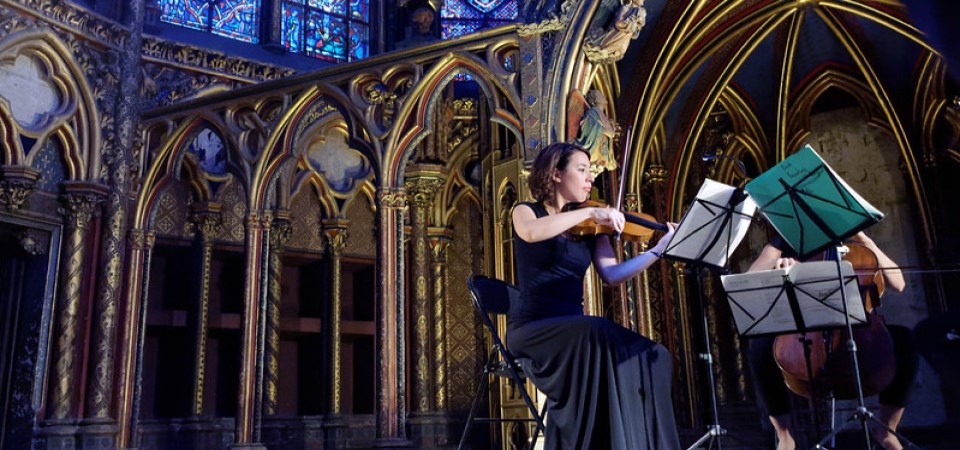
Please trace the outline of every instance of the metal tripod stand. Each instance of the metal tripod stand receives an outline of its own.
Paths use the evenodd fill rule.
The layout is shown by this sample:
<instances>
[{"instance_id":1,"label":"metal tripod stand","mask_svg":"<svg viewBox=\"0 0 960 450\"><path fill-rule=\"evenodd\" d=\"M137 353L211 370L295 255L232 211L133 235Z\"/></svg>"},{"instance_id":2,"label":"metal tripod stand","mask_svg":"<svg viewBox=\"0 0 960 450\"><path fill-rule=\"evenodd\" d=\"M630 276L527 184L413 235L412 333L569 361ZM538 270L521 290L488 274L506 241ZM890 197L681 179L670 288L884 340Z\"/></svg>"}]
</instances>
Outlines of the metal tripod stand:
<instances>
[{"instance_id":1,"label":"metal tripod stand","mask_svg":"<svg viewBox=\"0 0 960 450\"><path fill-rule=\"evenodd\" d=\"M701 318L703 337L703 352L699 356L706 364L706 369L710 394L711 416L711 422L707 427L707 431L686 450L694 450L700 448L702 444L707 444L705 448L723 450L721 436L726 436L745 446L753 448L743 440L728 432L720 423L714 372L714 364L711 352L711 343L707 315L703 311ZM696 271L697 288L700 308L704 310L703 279L705 269L694 264L691 268Z\"/></svg>"},{"instance_id":2,"label":"metal tripod stand","mask_svg":"<svg viewBox=\"0 0 960 450\"><path fill-rule=\"evenodd\" d=\"M845 245L837 244L835 254L835 259L838 279L842 282L840 292L842 300L842 307L847 335L847 347L852 361L857 392L857 408L844 424L834 429L814 446L813 450L832 449L826 446L827 441L834 445L836 436L841 432L850 427L851 423L858 423L863 432L864 441L867 450L872 449L872 438L868 422L880 427L895 435L905 448L920 449L917 445L913 443L897 431L890 428L878 419L866 408L864 399L862 381L857 355L858 351L854 338L852 325L848 309L846 295L841 267L841 261L843 257L849 250Z\"/></svg>"}]
</instances>

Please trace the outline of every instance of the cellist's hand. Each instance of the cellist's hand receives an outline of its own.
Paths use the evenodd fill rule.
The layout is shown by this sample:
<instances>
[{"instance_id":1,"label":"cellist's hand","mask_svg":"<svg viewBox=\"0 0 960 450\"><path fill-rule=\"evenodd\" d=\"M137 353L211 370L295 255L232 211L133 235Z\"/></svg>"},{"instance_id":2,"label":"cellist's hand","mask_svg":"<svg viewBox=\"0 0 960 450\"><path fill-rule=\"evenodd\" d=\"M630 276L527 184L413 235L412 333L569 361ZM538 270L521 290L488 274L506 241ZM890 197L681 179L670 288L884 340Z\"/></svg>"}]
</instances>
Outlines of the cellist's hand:
<instances>
[{"instance_id":1,"label":"cellist's hand","mask_svg":"<svg viewBox=\"0 0 960 450\"><path fill-rule=\"evenodd\" d=\"M784 269L790 267L799 263L795 258L778 258L774 266L774 269Z\"/></svg>"}]
</instances>

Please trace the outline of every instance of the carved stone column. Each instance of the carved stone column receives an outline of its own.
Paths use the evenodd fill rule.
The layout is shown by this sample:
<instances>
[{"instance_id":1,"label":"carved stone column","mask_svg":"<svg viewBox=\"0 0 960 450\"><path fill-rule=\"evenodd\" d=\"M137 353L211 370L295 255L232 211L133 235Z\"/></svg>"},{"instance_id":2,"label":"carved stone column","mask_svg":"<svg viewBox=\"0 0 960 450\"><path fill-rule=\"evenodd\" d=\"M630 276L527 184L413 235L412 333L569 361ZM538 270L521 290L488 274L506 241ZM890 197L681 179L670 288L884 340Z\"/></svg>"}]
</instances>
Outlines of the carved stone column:
<instances>
[{"instance_id":1,"label":"carved stone column","mask_svg":"<svg viewBox=\"0 0 960 450\"><path fill-rule=\"evenodd\" d=\"M195 207L191 218L196 226L199 240L201 246L199 258L200 268L198 288L196 292L196 314L193 322L194 342L194 380L191 401L191 415L196 417L203 416L203 401L205 382L205 368L208 328L208 315L210 276L212 258L213 240L220 232L222 227L220 209L220 204L209 202Z\"/></svg>"},{"instance_id":2,"label":"carved stone column","mask_svg":"<svg viewBox=\"0 0 960 450\"><path fill-rule=\"evenodd\" d=\"M269 266L270 274L268 290L266 328L265 332L266 340L264 348L264 389L263 412L265 416L277 414L279 401L278 391L279 377L280 317L280 308L282 296L281 286L283 267L282 258L285 244L289 238L292 227L290 219L290 210L277 210L275 215L270 235L270 259Z\"/></svg>"},{"instance_id":3,"label":"carved stone column","mask_svg":"<svg viewBox=\"0 0 960 450\"><path fill-rule=\"evenodd\" d=\"M323 220L323 232L328 246L329 268L329 274L330 280L328 298L329 308L327 312L326 335L328 342L328 370L330 370L327 389L328 394L327 405L327 414L336 416L341 414L341 398L342 382L341 378L342 352L341 348L342 288L342 253L348 237L348 221L340 219Z\"/></svg>"},{"instance_id":4,"label":"carved stone column","mask_svg":"<svg viewBox=\"0 0 960 450\"><path fill-rule=\"evenodd\" d=\"M102 271L100 276L96 302L93 333L95 346L92 350L92 372L89 378L87 402L87 428L84 432L84 448L113 448L117 430L114 424L119 412L111 415L110 410L114 403L114 391L116 384L115 368L117 364L117 335L120 322L120 308L123 286L124 246L128 222L127 205L130 189L130 170L134 156L136 130L140 120L141 55L145 9L144 1L128 0L125 6L124 24L129 31L119 52L118 83L102 89L114 92L113 111L104 113L113 115L105 133L106 138L102 159L107 166L111 191L106 205L101 254Z\"/></svg>"},{"instance_id":5,"label":"carved stone column","mask_svg":"<svg viewBox=\"0 0 960 450\"><path fill-rule=\"evenodd\" d=\"M235 443L233 448L251 448L266 449L262 445L256 442L259 438L259 421L262 408L260 386L258 382L262 380L263 357L261 336L264 325L262 321L266 315L266 291L263 285L268 279L267 249L273 216L270 211L250 211L247 218L245 266L244 311L241 326L241 351L238 405L235 427Z\"/></svg>"},{"instance_id":6,"label":"carved stone column","mask_svg":"<svg viewBox=\"0 0 960 450\"><path fill-rule=\"evenodd\" d=\"M376 408L377 436L374 446L380 448L405 447L411 445L406 436L406 408L404 400L406 396L405 375L406 362L405 353L405 311L403 263L403 217L406 195L402 189L380 188L377 194L378 232L377 260L379 264L377 290L380 309L377 316L376 357L378 387Z\"/></svg>"},{"instance_id":7,"label":"carved stone column","mask_svg":"<svg viewBox=\"0 0 960 450\"><path fill-rule=\"evenodd\" d=\"M64 243L61 257L54 351L51 393L49 399L49 417L53 422L69 421L76 417L77 381L80 360L77 356L83 353L76 346L82 329L79 319L84 269L83 268L87 255L85 242L88 227L98 205L107 191L105 186L97 184L80 182L64 182L65 192L63 198L66 207L62 210L65 222Z\"/></svg>"},{"instance_id":8,"label":"carved stone column","mask_svg":"<svg viewBox=\"0 0 960 450\"><path fill-rule=\"evenodd\" d=\"M25 201L35 188L39 176L39 172L27 166L0 166L0 207L9 212L17 212L23 205Z\"/></svg>"},{"instance_id":9,"label":"carved stone column","mask_svg":"<svg viewBox=\"0 0 960 450\"><path fill-rule=\"evenodd\" d=\"M447 250L453 238L452 230L448 228L432 227L428 229L432 259L432 275L433 283L432 296L434 303L435 379L435 400L436 410L442 412L447 410L447 403L448 397L446 387L447 383L446 376L448 371L446 350L447 346L446 338L447 322L446 324L447 284Z\"/></svg>"},{"instance_id":10,"label":"carved stone column","mask_svg":"<svg viewBox=\"0 0 960 450\"><path fill-rule=\"evenodd\" d=\"M434 410L433 379L433 372L430 355L432 346L430 333L433 317L430 306L429 285L430 267L427 259L428 249L427 225L434 197L443 184L439 166L419 166L412 168L412 173L405 179L405 186L411 207L410 215L411 235L410 243L413 255L410 271L414 286L410 319L414 322L414 341L411 346L413 364L412 391L411 401L413 412L420 413Z\"/></svg>"}]
</instances>

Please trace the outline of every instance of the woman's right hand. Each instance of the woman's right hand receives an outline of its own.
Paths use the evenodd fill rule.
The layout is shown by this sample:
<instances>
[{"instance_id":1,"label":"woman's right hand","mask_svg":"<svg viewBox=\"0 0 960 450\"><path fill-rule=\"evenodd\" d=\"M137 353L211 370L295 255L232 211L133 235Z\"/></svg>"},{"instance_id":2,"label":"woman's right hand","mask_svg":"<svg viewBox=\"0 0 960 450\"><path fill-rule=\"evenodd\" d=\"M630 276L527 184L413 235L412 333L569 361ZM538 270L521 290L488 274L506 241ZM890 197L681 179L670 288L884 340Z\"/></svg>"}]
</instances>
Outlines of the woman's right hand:
<instances>
[{"instance_id":1,"label":"woman's right hand","mask_svg":"<svg viewBox=\"0 0 960 450\"><path fill-rule=\"evenodd\" d=\"M623 213L617 209L606 207L593 207L591 213L591 218L600 225L609 227L619 233L623 231L626 219Z\"/></svg>"}]
</instances>

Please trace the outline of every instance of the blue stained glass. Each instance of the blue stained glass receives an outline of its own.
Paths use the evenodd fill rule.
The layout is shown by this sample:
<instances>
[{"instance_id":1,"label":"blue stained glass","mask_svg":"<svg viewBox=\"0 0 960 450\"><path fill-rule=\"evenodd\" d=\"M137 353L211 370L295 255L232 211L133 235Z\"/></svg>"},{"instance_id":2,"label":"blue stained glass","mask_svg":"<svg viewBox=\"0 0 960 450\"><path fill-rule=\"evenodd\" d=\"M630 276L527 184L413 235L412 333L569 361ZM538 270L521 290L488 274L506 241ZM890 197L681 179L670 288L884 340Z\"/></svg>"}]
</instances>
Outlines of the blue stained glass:
<instances>
[{"instance_id":1,"label":"blue stained glass","mask_svg":"<svg viewBox=\"0 0 960 450\"><path fill-rule=\"evenodd\" d=\"M467 0L468 3L475 8L485 13L489 13L498 7L505 0Z\"/></svg>"},{"instance_id":2,"label":"blue stained glass","mask_svg":"<svg viewBox=\"0 0 960 450\"><path fill-rule=\"evenodd\" d=\"M281 27L282 41L285 48L294 53L300 53L302 50L302 7L285 3L282 6L282 14Z\"/></svg>"},{"instance_id":3,"label":"blue stained glass","mask_svg":"<svg viewBox=\"0 0 960 450\"><path fill-rule=\"evenodd\" d=\"M171 23L189 28L200 30L206 30L207 26L209 10L209 3L204 0L161 0L161 20L165 22Z\"/></svg>"},{"instance_id":4,"label":"blue stained glass","mask_svg":"<svg viewBox=\"0 0 960 450\"><path fill-rule=\"evenodd\" d=\"M518 14L518 0L445 0L441 9L442 39L450 39L485 29L499 26L516 21Z\"/></svg>"},{"instance_id":5,"label":"blue stained glass","mask_svg":"<svg viewBox=\"0 0 960 450\"><path fill-rule=\"evenodd\" d=\"M247 42L256 42L259 34L260 8L260 0L159 0L159 5L161 9L161 21L185 27L203 31Z\"/></svg>"},{"instance_id":6,"label":"blue stained glass","mask_svg":"<svg viewBox=\"0 0 960 450\"><path fill-rule=\"evenodd\" d=\"M480 23L473 21L454 21L444 21L442 28L443 38L446 39L454 38L478 31Z\"/></svg>"},{"instance_id":7,"label":"blue stained glass","mask_svg":"<svg viewBox=\"0 0 960 450\"><path fill-rule=\"evenodd\" d=\"M483 19L483 14L478 11L463 0L446 0L443 7L441 9L441 18L460 19Z\"/></svg>"},{"instance_id":8,"label":"blue stained glass","mask_svg":"<svg viewBox=\"0 0 960 450\"><path fill-rule=\"evenodd\" d=\"M345 60L347 56L346 48L348 36L344 20L321 12L310 11L307 20L305 50L307 54L329 60Z\"/></svg>"},{"instance_id":9,"label":"blue stained glass","mask_svg":"<svg viewBox=\"0 0 960 450\"><path fill-rule=\"evenodd\" d=\"M259 25L259 7L256 0L221 0L216 2L212 16L212 31L217 34L248 42L254 42L257 37L257 32Z\"/></svg>"},{"instance_id":10,"label":"blue stained glass","mask_svg":"<svg viewBox=\"0 0 960 450\"><path fill-rule=\"evenodd\" d=\"M351 18L362 22L369 23L369 0L349 0L350 4Z\"/></svg>"},{"instance_id":11,"label":"blue stained glass","mask_svg":"<svg viewBox=\"0 0 960 450\"><path fill-rule=\"evenodd\" d=\"M369 46L368 42L369 30L366 25L354 22L350 22L350 49L349 60L352 61L363 59L367 57Z\"/></svg>"},{"instance_id":12,"label":"blue stained glass","mask_svg":"<svg viewBox=\"0 0 960 450\"><path fill-rule=\"evenodd\" d=\"M286 0L281 2L283 13L282 26L283 44L289 51L335 62L358 60L369 56L369 0Z\"/></svg>"},{"instance_id":13,"label":"blue stained glass","mask_svg":"<svg viewBox=\"0 0 960 450\"><path fill-rule=\"evenodd\" d=\"M343 0L309 0L309 6L321 9L323 11L336 14L342 16L346 16L346 2Z\"/></svg>"},{"instance_id":14,"label":"blue stained glass","mask_svg":"<svg viewBox=\"0 0 960 450\"><path fill-rule=\"evenodd\" d=\"M504 2L499 9L495 10L492 15L492 18L503 21L506 23L512 22L517 19L518 11L518 6L516 1L510 1L508 2ZM493 26L501 25L504 23L498 23Z\"/></svg>"}]
</instances>

